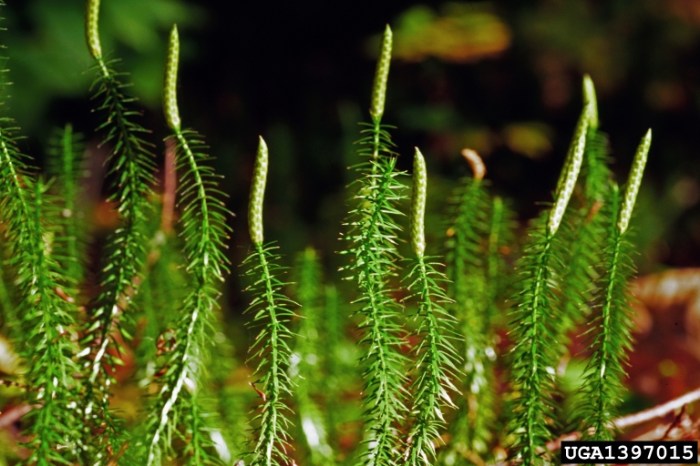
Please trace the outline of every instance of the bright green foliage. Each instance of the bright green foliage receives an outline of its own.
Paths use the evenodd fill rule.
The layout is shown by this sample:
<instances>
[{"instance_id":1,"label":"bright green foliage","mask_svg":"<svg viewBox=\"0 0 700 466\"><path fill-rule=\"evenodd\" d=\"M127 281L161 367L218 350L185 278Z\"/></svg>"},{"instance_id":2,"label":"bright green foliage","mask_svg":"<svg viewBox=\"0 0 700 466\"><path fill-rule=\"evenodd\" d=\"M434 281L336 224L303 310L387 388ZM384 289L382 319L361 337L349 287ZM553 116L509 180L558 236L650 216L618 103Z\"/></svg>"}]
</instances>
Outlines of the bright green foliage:
<instances>
[{"instance_id":1,"label":"bright green foliage","mask_svg":"<svg viewBox=\"0 0 700 466\"><path fill-rule=\"evenodd\" d=\"M146 220L150 214L149 198L153 181L154 163L150 145L142 138L146 131L134 120L137 115L134 99L125 94L128 83L122 74L116 73L102 55L98 30L99 1L88 0L87 31L88 47L95 61L97 76L93 89L94 98L104 122L98 128L106 132L105 143L111 148L110 171L115 177L114 193L110 199L116 203L121 223L109 239L107 257L104 263L100 291L81 345L87 371L83 410L86 422L84 435L88 446L86 461L103 461L105 448L114 429L109 419L108 400L111 377L107 371L121 362L114 355L122 350L120 341L129 342L133 320L128 308L145 260Z\"/></svg>"},{"instance_id":2,"label":"bright green foliage","mask_svg":"<svg viewBox=\"0 0 700 466\"><path fill-rule=\"evenodd\" d=\"M458 375L459 358L453 344L455 318L443 307L448 301L443 288L446 277L436 268L437 264L427 261L424 255L425 245L424 221L427 190L427 176L425 162L421 152L416 148L414 159L414 176L411 218L411 241L414 247L415 260L409 278L409 288L418 304L418 311L416 315L421 342L416 348L417 359L415 379L412 386L413 402L411 413L413 424L408 439L407 451L404 457L406 465L432 465L436 455L436 443L439 438L441 429L445 427L444 411L455 407L451 394L458 392L452 381Z\"/></svg>"},{"instance_id":3,"label":"bright green foliage","mask_svg":"<svg viewBox=\"0 0 700 466\"><path fill-rule=\"evenodd\" d=\"M54 142L46 168L52 180L45 184L18 147L19 133L10 118L0 117L0 194L2 350L3 396L30 410L22 421L24 446L15 450L26 464L161 465L245 464L259 466L356 464L362 466L491 464L504 461L502 445L515 464L547 464L555 460L546 443L558 436L557 369L567 355L568 336L588 319L592 348L581 390L586 401L572 410L577 429L594 439L615 438L613 419L621 413L631 324L627 284L632 275L630 223L651 140L649 132L639 145L623 197L611 179L605 135L600 132L595 90L589 77L584 78L584 107L551 204L532 224L524 248L514 237L514 220L507 201L491 194L484 164L474 150L462 151L474 174L460 182L448 212L445 262L426 257L427 172L424 159L416 148L410 222L403 220L407 194L384 116L392 43L390 27L384 33L370 105L371 122L363 124L349 214L343 231L346 287L324 282L317 251L306 249L295 266L296 287L288 283L275 242L265 243L263 208L269 159L266 142L260 137L247 214L252 247L244 265L251 305L245 315L257 333L249 351L250 372L238 360L219 311L220 288L230 269L226 252L230 215L201 136L183 127L177 99L179 36L172 27L164 84L163 112L172 136L167 139L163 194L154 188L154 157L137 120L137 103L126 93L128 82L103 55L98 26L100 1L87 1L86 40L97 76L93 91L109 158L110 200L118 215L118 228L108 237L99 284L86 279L87 224L81 202L82 150L80 139L67 124ZM408 290L399 288L400 234L403 224L410 226ZM497 362L504 306L511 306L507 340L513 344L508 366ZM514 255L521 249L516 296L509 301ZM122 417L123 392L144 395ZM21 357L21 371L5 365L15 350ZM299 306L285 295L289 286L302 306L298 319L294 311ZM506 406L498 397L505 383L511 388ZM0 72L0 87L7 84L6 71ZM349 308L355 305L355 326Z\"/></svg>"},{"instance_id":4,"label":"bright green foliage","mask_svg":"<svg viewBox=\"0 0 700 466\"><path fill-rule=\"evenodd\" d=\"M77 415L76 395L77 391L75 356L77 349L71 337L74 331L75 307L59 296L56 290L66 286L61 280L60 268L51 255L52 219L44 197L46 189L43 181L33 181L27 161L28 157L22 154L17 146L18 130L10 118L3 116L0 120L0 220L4 224L6 245L14 252L6 264L16 273L14 284L19 289L20 299L18 312L5 314L5 323L11 335L18 336L19 352L29 369L24 376L26 383L33 390L25 392L24 401L34 408L27 417L28 448L31 452L30 463L42 465L75 461L79 446L80 419ZM7 70L1 70L2 86L7 86Z\"/></svg>"},{"instance_id":5,"label":"bright green foliage","mask_svg":"<svg viewBox=\"0 0 700 466\"><path fill-rule=\"evenodd\" d=\"M72 334L75 330L75 306L58 296L55 290L60 287L60 268L50 255L51 247L47 240L46 215L45 187L40 180L34 183L31 217L24 220L28 230L26 255L18 266L18 275L25 299L21 305L22 325L26 331L22 353L25 359L32 362L26 378L28 385L32 387L28 402L37 406L30 414L30 426L27 432L32 436L28 445L32 453L28 463L46 465L61 462L75 462L77 458L81 420L77 408L77 382L74 376L78 369L75 361L76 347Z\"/></svg>"},{"instance_id":6,"label":"bright green foliage","mask_svg":"<svg viewBox=\"0 0 700 466\"><path fill-rule=\"evenodd\" d=\"M25 185L25 180L31 177L29 162L29 158L18 149L17 141L20 137L19 131L13 119L6 115L7 105L6 101L0 101L0 108L2 112L0 119L0 218L4 225L4 232L10 244L14 243L17 251L24 251L23 247L28 240L27 236L28 232L25 223L31 214L31 192ZM0 86L4 95L9 85L9 71L6 67L6 57L2 56L0 60ZM0 7L5 7L5 2L0 0Z\"/></svg>"},{"instance_id":7,"label":"bright green foliage","mask_svg":"<svg viewBox=\"0 0 700 466\"><path fill-rule=\"evenodd\" d=\"M256 381L261 399L255 421L257 437L250 464L254 466L285 465L291 453L290 434L291 420L286 402L292 393L292 383L288 371L291 356L290 341L292 336L288 323L294 315L292 308L296 305L280 291L288 284L280 280L284 270L279 264L280 258L274 251L278 248L273 244L263 245L262 214L264 193L268 164L268 151L264 141L261 137L250 194L249 231L254 248L243 264L251 284L247 291L252 300L247 312L252 317L253 325L259 327L259 332L250 351L251 357L258 361L255 373Z\"/></svg>"},{"instance_id":8,"label":"bright green foliage","mask_svg":"<svg viewBox=\"0 0 700 466\"><path fill-rule=\"evenodd\" d=\"M513 437L511 451L515 458L527 465L544 464L547 460L540 455L551 434L554 412L552 397L555 385L554 380L558 360L564 351L562 343L557 337L556 321L559 300L553 289L554 276L563 269L553 244L577 180L583 159L590 112L590 104L584 108L578 123L565 165L558 183L553 207L547 214L545 226L543 217L531 227L529 244L524 247L525 252L518 266L520 276L519 293L515 298L517 307L512 311L511 336L514 346L512 354L512 381L515 397L512 406L510 433Z\"/></svg>"},{"instance_id":9,"label":"bright green foliage","mask_svg":"<svg viewBox=\"0 0 700 466\"><path fill-rule=\"evenodd\" d=\"M513 318L511 338L515 343L512 356L513 382L517 397L513 403L512 411L511 432L515 439L512 445L512 453L526 465L544 464L539 451L551 436L550 428L554 409L551 396L554 390L554 375L557 359L564 349L554 340L555 330L554 310L558 307L557 298L551 287L553 263L551 251L552 237L543 227L542 221L531 226L530 241L524 246L525 254L517 265L523 280L519 283L520 293L517 297L517 307L513 312Z\"/></svg>"},{"instance_id":10,"label":"bright green foliage","mask_svg":"<svg viewBox=\"0 0 700 466\"><path fill-rule=\"evenodd\" d=\"M180 310L175 332L175 344L164 365L165 374L154 406L149 414L147 438L144 444L146 451L145 464L155 465L164 460L171 448L174 435L180 427L189 443L187 453L194 464L207 464L215 461L210 456L211 440L208 434L202 404L202 391L204 380L204 368L211 350L211 342L208 338L216 322L216 311L219 294L218 289L228 271L228 260L223 252L229 231L226 221L230 214L226 209L213 169L207 165L206 147L198 134L190 130L183 130L169 118L177 149L176 157L179 181L178 187L179 203L182 211L180 220L181 236L190 289ZM176 58L171 57L180 51L175 27L170 39L168 64L165 81L176 84ZM177 102L169 102L167 111L177 111ZM165 95L166 100L173 96Z\"/></svg>"},{"instance_id":11,"label":"bright green foliage","mask_svg":"<svg viewBox=\"0 0 700 466\"><path fill-rule=\"evenodd\" d=\"M607 233L608 237L604 254L605 270L599 280L600 304L594 327L594 352L586 370L584 388L586 401L580 408L584 429L588 428L592 429L591 438L595 440L610 440L614 438L615 430L612 420L616 417L625 392L623 381L626 373L627 354L632 346L632 319L627 286L633 271L628 227L641 181L651 141L650 130L640 144L634 159L624 195L621 201L618 189L614 187L611 192L608 216L610 220Z\"/></svg>"},{"instance_id":12,"label":"bright green foliage","mask_svg":"<svg viewBox=\"0 0 700 466\"><path fill-rule=\"evenodd\" d=\"M308 247L297 259L297 300L301 308L301 312L296 341L289 372L295 387L296 410L298 414L299 426L305 440L310 464L317 466L329 466L334 464L334 454L329 442L327 420L323 412L325 407L318 402L325 396L327 382L323 374L327 360L327 348L322 346L323 321L328 317L324 315L322 274L316 251Z\"/></svg>"},{"instance_id":13,"label":"bright green foliage","mask_svg":"<svg viewBox=\"0 0 700 466\"><path fill-rule=\"evenodd\" d=\"M595 429L590 438L600 440L613 440L614 428L612 420L616 414L614 410L620 404L624 390L622 382L625 373L624 366L624 356L631 346L631 337L630 332L631 320L627 304L626 281L631 276L632 268L629 258L630 252L629 245L625 242L613 222L606 233L611 235L605 253L606 266L613 267L601 277L601 283L606 284L606 289L601 290L603 303L600 309L600 314L596 313L595 320L594 354L587 367L584 388L586 401L580 408L579 414L583 417L584 425ZM620 192L616 186L612 189L608 207L610 215L616 220L619 216L620 208Z\"/></svg>"},{"instance_id":14,"label":"bright green foliage","mask_svg":"<svg viewBox=\"0 0 700 466\"><path fill-rule=\"evenodd\" d=\"M29 175L29 168L27 164L27 157L19 151L16 143L17 131L12 120L3 116L0 120L0 219L4 225L4 242L8 250L27 251L30 231L27 225L27 220L31 214L31 195L24 184ZM14 312L15 303L10 298L10 294L6 289L3 295L3 308L13 310L3 313L3 326L12 335L20 335L22 331L17 312ZM25 262L20 254L13 254L2 266L4 274ZM3 70L0 75L4 79L7 72Z\"/></svg>"},{"instance_id":15,"label":"bright green foliage","mask_svg":"<svg viewBox=\"0 0 700 466\"><path fill-rule=\"evenodd\" d=\"M606 231L605 220L602 204L595 204L591 202L585 202L584 206L574 206L567 212L565 220L553 246L554 253L565 266L560 270L561 290L559 321L556 329L559 341L566 345L568 341L570 333L590 315L592 282L596 279L600 266L604 235Z\"/></svg>"},{"instance_id":16,"label":"bright green foliage","mask_svg":"<svg viewBox=\"0 0 700 466\"><path fill-rule=\"evenodd\" d=\"M470 340L465 344L464 356L469 359L465 364L466 375L465 396L462 400L459 412L454 422L454 439L444 460L444 464L458 464L455 455L463 457L480 458L488 462L492 452L491 443L500 436L497 431L498 413L498 398L493 388L497 382L495 372L497 354L496 349L496 329L503 324L500 306L506 296L510 294L511 278L508 272L511 268L506 255L513 255L515 223L512 212L504 200L497 196L492 199L490 209L489 228L484 245L484 238L478 238L483 246L479 252L482 257L481 274L472 269L473 283L477 284L473 298L467 302L470 306L465 309L468 313L461 327L462 335Z\"/></svg>"},{"instance_id":17,"label":"bright green foliage","mask_svg":"<svg viewBox=\"0 0 700 466\"><path fill-rule=\"evenodd\" d=\"M288 284L279 279L285 271L278 263L280 259L275 252L276 246L270 245L254 244L254 249L242 264L252 284L246 291L253 298L247 313L253 317L253 325L260 326L260 330L250 351L251 357L258 361L256 368L256 386L261 398L254 423L257 437L250 465L285 465L291 451L289 432L291 425L289 409L285 403L291 395L292 384L287 371L291 353L289 342L292 336L287 324L293 315L292 307L296 305L281 293L281 289Z\"/></svg>"},{"instance_id":18,"label":"bright green foliage","mask_svg":"<svg viewBox=\"0 0 700 466\"><path fill-rule=\"evenodd\" d=\"M354 167L358 176L351 186L354 191L353 206L346 224L345 240L349 241L345 253L351 257L351 262L346 269L357 284L361 293L356 303L360 305L362 318L360 326L363 332L361 343L366 349L362 357L364 388L363 392L365 409L364 415L367 451L363 454L362 463L368 466L395 464L401 443L397 426L407 413L404 403L405 361L399 350L401 326L399 318L400 308L391 295L391 279L396 275L395 266L398 256L396 244L399 227L395 220L400 214L396 205L403 199L404 188L399 181L401 173L396 170L396 159L389 133L382 127L379 113L372 116L373 122L364 131L359 155L365 159ZM384 97L385 79L384 67L388 70L388 58L380 58L377 75L384 78L375 81L374 96ZM388 50L389 34L385 34L384 51ZM372 103L374 110L385 107Z\"/></svg>"},{"instance_id":19,"label":"bright green foliage","mask_svg":"<svg viewBox=\"0 0 700 466\"><path fill-rule=\"evenodd\" d=\"M564 343L568 341L569 333L579 325L590 315L591 285L597 278L602 261L603 241L606 235L606 218L601 211L607 205L612 176L607 165L608 151L606 136L598 129L597 101L592 81L586 76L584 80L584 103L589 106L589 121L584 158L579 179L580 195L572 200L572 205L566 213L562 229L557 236L555 244L556 256L567 266L561 273L561 284L559 288L562 292L560 321L557 327L558 339Z\"/></svg>"},{"instance_id":20,"label":"bright green foliage","mask_svg":"<svg viewBox=\"0 0 700 466\"><path fill-rule=\"evenodd\" d=\"M395 171L395 158L383 156L378 160L363 164L365 176L358 181L371 184L361 186L355 201L362 204L350 213L352 218L348 223L348 237L352 243L349 253L354 255L352 271L362 293L357 302L361 307L363 319L359 326L365 331L361 343L367 347L362 358L364 366L366 418L366 430L369 435L368 442L370 449L366 456L366 465L390 464L400 442L395 424L404 416L404 357L399 353L401 327L399 323L400 306L392 299L389 279L394 276L397 253L394 245L399 227L392 217L400 215L395 206L403 197L403 187L396 178L401 174ZM374 179L370 173L376 169L376 186L371 186Z\"/></svg>"}]
</instances>

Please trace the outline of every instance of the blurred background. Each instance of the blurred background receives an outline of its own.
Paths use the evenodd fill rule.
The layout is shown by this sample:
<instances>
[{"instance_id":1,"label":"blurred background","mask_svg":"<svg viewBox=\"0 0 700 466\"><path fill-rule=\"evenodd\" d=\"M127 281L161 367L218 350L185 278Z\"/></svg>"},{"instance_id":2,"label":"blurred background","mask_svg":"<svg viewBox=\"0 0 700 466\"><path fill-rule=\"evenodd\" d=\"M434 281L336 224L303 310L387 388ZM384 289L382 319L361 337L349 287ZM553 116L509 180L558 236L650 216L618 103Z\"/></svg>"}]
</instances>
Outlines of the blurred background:
<instances>
[{"instance_id":1,"label":"blurred background","mask_svg":"<svg viewBox=\"0 0 700 466\"><path fill-rule=\"evenodd\" d=\"M332 252L345 209L343 189L348 180L346 167L356 161L352 142L358 138L358 121L368 119L367 110L380 31L389 22L395 33L395 59L391 70L385 123L397 126L394 136L400 153L410 154L415 144L428 156L436 207L439 211L442 194L467 170L458 150L471 146L484 156L494 188L513 200L523 220L535 215L538 201L549 201L581 104L580 80L588 72L597 85L603 131L608 132L615 170L623 181L638 140L649 126L654 129L654 141L638 219L643 271L665 266L691 266L700 261L700 234L698 132L700 121L700 3L694 0L642 1L537 0L518 7L515 2L310 2L294 3L238 2L178 0L124 0L102 2L102 48L120 58L119 70L130 72L158 153L166 133L159 106L167 33L172 23L179 23L183 45L179 102L187 125L205 133L222 171L235 213L236 245L245 244L245 202L258 133L267 138L273 159L267 205L268 237L278 239L289 252L302 249L308 242ZM91 143L98 143L88 90L93 76L83 36L83 0L32 0L14 3L4 9L9 31L4 33L13 81L11 111L29 137L27 151L40 158L52 127L72 121ZM401 166L407 168L411 158L403 156Z\"/></svg>"},{"instance_id":2,"label":"blurred background","mask_svg":"<svg viewBox=\"0 0 700 466\"><path fill-rule=\"evenodd\" d=\"M435 239L444 237L441 220L447 194L469 170L459 154L463 146L475 149L484 157L493 189L511 200L523 226L551 196L581 107L581 77L589 72L597 87L602 130L608 132L614 171L623 183L639 139L650 126L655 134L636 217L640 273L700 265L700 3L696 0L535 0L528 2L448 2L444 1L362 2L240 2L205 0L103 0L101 22L103 49L121 60L117 69L130 72L157 155L162 153L166 128L160 107L163 66L169 27L179 24L182 49L179 101L184 124L206 134L234 212L233 264L239 264L247 250L246 204L258 133L265 137L271 150L271 170L266 201L267 238L279 241L288 261L309 244L321 250L329 275L338 268L338 234L347 209L345 187L350 178L346 167L358 161L353 143L359 137L358 121L368 121L369 99L380 35L386 23L393 27L395 43L384 122L397 127L393 132L402 168L409 170L413 146L419 145L428 160L430 179L428 228ZM10 109L27 136L25 151L41 160L53 129L71 121L86 137L91 156L92 189L98 237L117 221L105 199L100 166L104 157L89 91L93 76L83 34L83 0L24 0L3 8L8 31L3 33L13 82ZM673 316L639 336L632 377L637 392L661 401L700 384L700 292L697 280L686 301L658 302L658 315ZM227 295L232 313L239 314L246 304L235 267ZM676 338L680 321L695 329L690 342ZM441 241L433 241L431 254L439 253Z\"/></svg>"}]
</instances>

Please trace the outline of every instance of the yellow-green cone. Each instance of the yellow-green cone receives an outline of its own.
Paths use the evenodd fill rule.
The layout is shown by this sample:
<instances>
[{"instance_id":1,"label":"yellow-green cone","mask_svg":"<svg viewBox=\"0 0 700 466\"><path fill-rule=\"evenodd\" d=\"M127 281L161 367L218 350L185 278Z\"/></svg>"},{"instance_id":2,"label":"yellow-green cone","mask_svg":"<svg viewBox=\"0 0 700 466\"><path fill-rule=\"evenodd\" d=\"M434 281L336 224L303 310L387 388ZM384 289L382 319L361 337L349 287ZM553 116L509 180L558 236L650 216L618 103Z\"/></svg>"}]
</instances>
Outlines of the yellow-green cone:
<instances>
[{"instance_id":1,"label":"yellow-green cone","mask_svg":"<svg viewBox=\"0 0 700 466\"><path fill-rule=\"evenodd\" d=\"M619 232L623 233L628 229L635 203L643 176L644 169L646 164L650 147L652 136L651 128L649 129L641 141L637 149L627 183L617 225Z\"/></svg>"},{"instance_id":2,"label":"yellow-green cone","mask_svg":"<svg viewBox=\"0 0 700 466\"><path fill-rule=\"evenodd\" d=\"M177 79L179 60L179 37L177 27L175 24L171 31L166 66L164 90L164 112L167 124L171 129L176 131L180 130L181 124L177 100Z\"/></svg>"},{"instance_id":3,"label":"yellow-green cone","mask_svg":"<svg viewBox=\"0 0 700 466\"><path fill-rule=\"evenodd\" d=\"M372 93L371 105L370 110L370 114L375 121L380 121L384 113L388 76L390 67L392 47L392 32L388 24L384 32L381 50L377 66Z\"/></svg>"},{"instance_id":4,"label":"yellow-green cone","mask_svg":"<svg viewBox=\"0 0 700 466\"><path fill-rule=\"evenodd\" d=\"M424 225L425 209L427 193L427 172L424 158L417 146L415 149L413 169L413 186L411 216L411 243L414 253L419 257L423 257L426 248Z\"/></svg>"},{"instance_id":5,"label":"yellow-green cone","mask_svg":"<svg viewBox=\"0 0 700 466\"><path fill-rule=\"evenodd\" d=\"M583 161L590 118L591 107L589 103L585 107L578 121L574 137L570 146L564 169L558 183L555 198L555 202L551 211L547 227L550 234L556 233L562 220L576 183L581 167Z\"/></svg>"},{"instance_id":6,"label":"yellow-green cone","mask_svg":"<svg viewBox=\"0 0 700 466\"><path fill-rule=\"evenodd\" d=\"M248 216L249 224L249 230L252 242L257 245L262 244L264 239L263 226L263 206L268 166L268 148L263 138L259 136L259 144L251 187Z\"/></svg>"},{"instance_id":7,"label":"yellow-green cone","mask_svg":"<svg viewBox=\"0 0 700 466\"><path fill-rule=\"evenodd\" d=\"M101 43L100 43L98 26L99 16L100 0L88 0L86 10L86 31L85 29L87 43L89 51L92 57L97 60L102 59Z\"/></svg>"}]
</instances>

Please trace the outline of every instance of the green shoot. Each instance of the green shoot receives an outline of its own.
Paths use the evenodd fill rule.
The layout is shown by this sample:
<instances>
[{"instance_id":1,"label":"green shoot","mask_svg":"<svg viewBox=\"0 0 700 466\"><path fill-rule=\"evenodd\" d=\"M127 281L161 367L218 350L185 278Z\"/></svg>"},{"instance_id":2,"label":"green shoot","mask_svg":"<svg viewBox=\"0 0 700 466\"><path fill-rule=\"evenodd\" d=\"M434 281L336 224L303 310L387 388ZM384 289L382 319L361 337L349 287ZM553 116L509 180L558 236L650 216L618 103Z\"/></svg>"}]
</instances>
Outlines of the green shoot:
<instances>
[{"instance_id":1,"label":"green shoot","mask_svg":"<svg viewBox=\"0 0 700 466\"><path fill-rule=\"evenodd\" d=\"M179 56L179 40L177 28L173 27L170 38L165 76L165 116L177 145L176 161L179 173L178 193L182 214L179 222L190 291L183 301L175 331L175 344L164 365L165 372L157 398L148 418L148 434L144 444L146 452L144 464L156 465L165 460L172 447L173 436L181 426L189 442L187 454L195 464L213 461L210 456L212 446L204 416L202 397L204 371L211 349L208 337L216 321L216 311L219 294L218 289L228 271L228 260L224 253L225 243L230 230L226 223L230 214L224 204L213 169L204 163L208 160L201 137L193 131L181 129L176 96L177 72Z\"/></svg>"},{"instance_id":2,"label":"green shoot","mask_svg":"<svg viewBox=\"0 0 700 466\"><path fill-rule=\"evenodd\" d=\"M142 138L146 131L133 119L138 113L134 110L135 99L127 96L126 89L129 85L122 74L116 72L102 54L99 36L99 0L87 0L86 36L89 51L96 65L97 76L93 89L93 97L104 120L98 129L106 131L105 143L111 146L110 169L116 178L112 200L116 203L121 223L108 242L107 258L104 264L100 291L82 342L87 375L83 410L86 421L85 438L89 442L86 461L103 461L105 445L113 443L111 438L113 428L109 413L108 400L113 368L120 364L121 343L130 341L133 318L129 310L133 294L145 261L146 221L150 214L149 198L151 194L154 167L150 144ZM102 427L106 422L108 429Z\"/></svg>"},{"instance_id":3,"label":"green shoot","mask_svg":"<svg viewBox=\"0 0 700 466\"><path fill-rule=\"evenodd\" d=\"M22 350L25 360L31 362L26 380L32 391L28 393L30 402L34 407L28 417L30 421L27 433L31 436L28 445L32 452L28 463L43 465L76 462L79 449L81 420L77 408L77 383L74 376L78 369L74 359L77 352L72 334L75 330L75 307L56 293L60 286L60 268L50 255L51 246L46 239L46 210L44 198L46 188L40 179L34 184L32 217L24 219L28 230L27 257L19 267L18 276L22 287L24 299L21 305L22 325L27 332Z\"/></svg>"},{"instance_id":4,"label":"green shoot","mask_svg":"<svg viewBox=\"0 0 700 466\"><path fill-rule=\"evenodd\" d=\"M556 239L554 246L557 255L567 268L561 272L561 319L557 329L560 341L566 343L569 339L569 333L584 321L590 314L591 283L596 280L600 263L602 262L601 252L603 248L602 241L606 234L605 216L600 213L606 206L609 196L609 187L612 177L607 164L607 142L604 134L599 130L595 90L591 79L585 75L583 82L584 103L589 106L589 122L586 138L586 145L579 183L582 195L575 199L566 214L562 230Z\"/></svg>"},{"instance_id":5,"label":"green shoot","mask_svg":"<svg viewBox=\"0 0 700 466\"><path fill-rule=\"evenodd\" d=\"M579 119L566 162L558 183L554 203L543 223L537 223L532 227L530 244L525 247L525 254L519 264L521 280L519 293L516 297L516 306L512 313L511 336L514 346L512 354L512 380L515 396L512 407L510 432L512 437L511 449L517 460L528 466L545 463L547 459L542 456L545 444L550 439L554 410L551 400L554 389L555 368L563 351L561 343L557 340L555 327L557 304L557 297L552 289L553 278L560 268L553 250L554 240L574 189L583 160L587 131L590 119L590 104L584 108Z\"/></svg>"},{"instance_id":6,"label":"green shoot","mask_svg":"<svg viewBox=\"0 0 700 466\"><path fill-rule=\"evenodd\" d=\"M91 91L107 160L107 197L99 202L116 226L103 237L103 216L92 225L88 204L101 196L97 189L82 190L84 167L82 140L67 123L51 145L46 164L47 181L20 148L20 133L0 99L0 382L4 435L0 436L0 464L146 465L361 466L498 464L541 465L553 463L563 423L572 422L583 439L616 439L626 395L625 377L632 347L632 315L628 288L634 272L631 222L651 143L651 129L640 142L623 193L612 179L606 135L601 132L595 88L589 76L583 77L583 108L550 205L527 229L528 244L518 242L509 202L493 194L484 162L474 150L461 151L473 174L462 180L449 204L444 257L430 257L431 214L426 215L428 176L423 154L415 149L408 241L404 241L400 222L408 202L404 172L398 170L398 154L384 119L393 43L391 28L384 28L367 120L362 126L341 249L345 287L323 275L320 257L334 259L311 248L303 251L291 270L296 285L290 283L275 241L266 241L263 214L270 155L264 139L259 140L248 209L250 247L242 268L248 288L222 287L231 267L226 248L231 233L224 189L202 137L184 126L178 103L179 35L175 26L170 33L163 92L163 115L170 134L166 139L162 191L155 188L156 160L126 76L117 71L100 43L100 0L86 0L85 39L96 77ZM250 302L241 317L254 333L249 349L232 341L248 341L244 325L227 327L224 317L238 314L236 305L224 312L221 303L238 303L242 293ZM569 347L569 336L582 327L591 345L585 367ZM4 95L10 79L0 56L0 89ZM237 360L237 353L248 353L247 364ZM398 250L408 252L408 268ZM99 236L88 238L94 225Z\"/></svg>"},{"instance_id":7,"label":"green shoot","mask_svg":"<svg viewBox=\"0 0 700 466\"><path fill-rule=\"evenodd\" d=\"M75 331L75 307L56 292L66 286L62 279L59 266L51 255L51 240L55 232L51 228L51 215L47 212L49 203L44 199L46 188L42 180L33 180L26 156L20 152L17 143L19 132L11 118L4 116L0 119L0 220L4 225L6 243L15 253L6 263L16 274L14 283L19 290L20 299L18 311L4 314L5 324L12 335L21 336L18 351L29 368L24 376L29 390L24 393L25 401L31 408L25 429L30 456L28 462L38 464L66 463L75 462L80 446L79 440L80 423L76 404L78 387L74 375L77 371L75 360L76 348L72 336ZM0 71L0 85L7 86L7 69Z\"/></svg>"},{"instance_id":8,"label":"green shoot","mask_svg":"<svg viewBox=\"0 0 700 466\"><path fill-rule=\"evenodd\" d=\"M257 438L251 460L251 466L281 466L288 463L291 450L289 430L291 423L285 400L292 395L292 382L288 374L291 352L289 341L292 335L288 325L293 315L292 307L294 303L284 296L280 290L287 284L279 279L284 270L278 265L279 260L274 243L264 245L263 214L263 205L268 166L268 148L261 136L257 154L249 204L249 231L253 246L253 250L243 263L252 285L246 290L253 298L247 313L253 317L253 324L261 328L249 353L259 362L255 371L257 389L261 397L257 417Z\"/></svg>"},{"instance_id":9,"label":"green shoot","mask_svg":"<svg viewBox=\"0 0 700 466\"><path fill-rule=\"evenodd\" d=\"M399 214L396 205L403 197L403 187L398 180L400 173L395 170L396 156L391 150L393 146L388 132L381 125L391 49L391 30L386 27L373 93L373 100L371 108L372 123L362 132L366 135L361 141L363 148L359 153L366 159L355 167L359 177L353 184L355 188L354 206L349 215L345 237L349 243L345 252L352 258L347 270L361 292L361 296L356 302L360 305L362 337L361 342L366 349L362 357L364 388L366 451L362 454L361 464L368 466L395 464L401 443L397 427L405 415L403 386L405 381L404 358L399 351L401 327L399 323L400 308L391 295L389 280L395 276L396 246L398 228L395 219Z\"/></svg>"},{"instance_id":10,"label":"green shoot","mask_svg":"<svg viewBox=\"0 0 700 466\"><path fill-rule=\"evenodd\" d=\"M629 234L629 226L651 143L651 129L642 140L637 150L621 204L618 190L613 188L607 244L605 250L606 271L600 278L601 301L600 310L595 323L594 352L585 373L584 391L586 403L579 408L584 417L582 422L593 431L589 436L595 440L610 440L614 438L615 431L613 420L619 413L619 407L624 397L625 389L623 383L626 372L625 367L627 356L632 344L632 321L627 284L633 272Z\"/></svg>"},{"instance_id":11,"label":"green shoot","mask_svg":"<svg viewBox=\"0 0 700 466\"><path fill-rule=\"evenodd\" d=\"M439 438L441 429L445 427L444 413L446 409L455 407L450 394L458 391L452 381L458 371L459 359L453 344L455 318L446 311L444 305L448 300L441 286L446 279L425 256L425 227L424 222L427 191L427 174L424 157L416 147L414 158L414 177L411 216L411 242L415 261L409 277L410 282L409 289L413 294L413 298L418 301L418 331L422 339L416 349L417 357L417 371L413 385L413 403L411 414L415 420L409 435L408 446L404 459L406 465L432 465L436 455L436 443Z\"/></svg>"}]
</instances>

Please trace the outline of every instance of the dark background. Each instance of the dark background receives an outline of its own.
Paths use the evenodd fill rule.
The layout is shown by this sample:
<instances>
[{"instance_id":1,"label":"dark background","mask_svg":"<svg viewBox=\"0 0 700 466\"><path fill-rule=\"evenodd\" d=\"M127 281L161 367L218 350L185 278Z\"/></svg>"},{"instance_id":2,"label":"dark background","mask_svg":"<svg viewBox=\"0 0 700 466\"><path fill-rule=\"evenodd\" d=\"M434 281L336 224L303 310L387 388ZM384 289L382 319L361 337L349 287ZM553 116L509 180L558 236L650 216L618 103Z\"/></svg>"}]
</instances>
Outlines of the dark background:
<instances>
[{"instance_id":1,"label":"dark background","mask_svg":"<svg viewBox=\"0 0 700 466\"><path fill-rule=\"evenodd\" d=\"M461 147L474 147L484 156L494 188L511 199L523 222L537 213L538 203L549 200L581 105L580 83L583 73L590 73L598 88L602 129L608 133L617 177L623 183L637 143L648 127L653 127L654 139L637 218L643 272L670 266L694 266L700 261L699 161L696 153L700 131L700 6L694 0L642 1L596 1L540 0L519 4L515 2L242 2L163 0L102 0L102 47L122 59L118 69L130 72L158 153L166 132L159 106L163 64L169 26L177 21L183 46L179 100L184 123L207 135L235 213L234 261L246 250L246 194L259 133L268 140L272 162L266 209L267 238L279 240L289 256L311 243L329 255L339 247L336 240L346 208L343 189L349 178L345 167L356 161L352 143L358 136L357 122L366 119L379 35L387 22L395 29L396 53L391 69L385 122L399 127L393 134L402 155L400 167L408 169L413 145L419 145L429 160L433 217L438 218L447 192L468 169L458 155ZM31 0L5 6L8 30L2 36L7 44L13 85L10 109L29 137L25 149L41 160L52 128L72 120L91 144L98 143L88 90L92 75L83 37L83 1Z\"/></svg>"}]
</instances>

